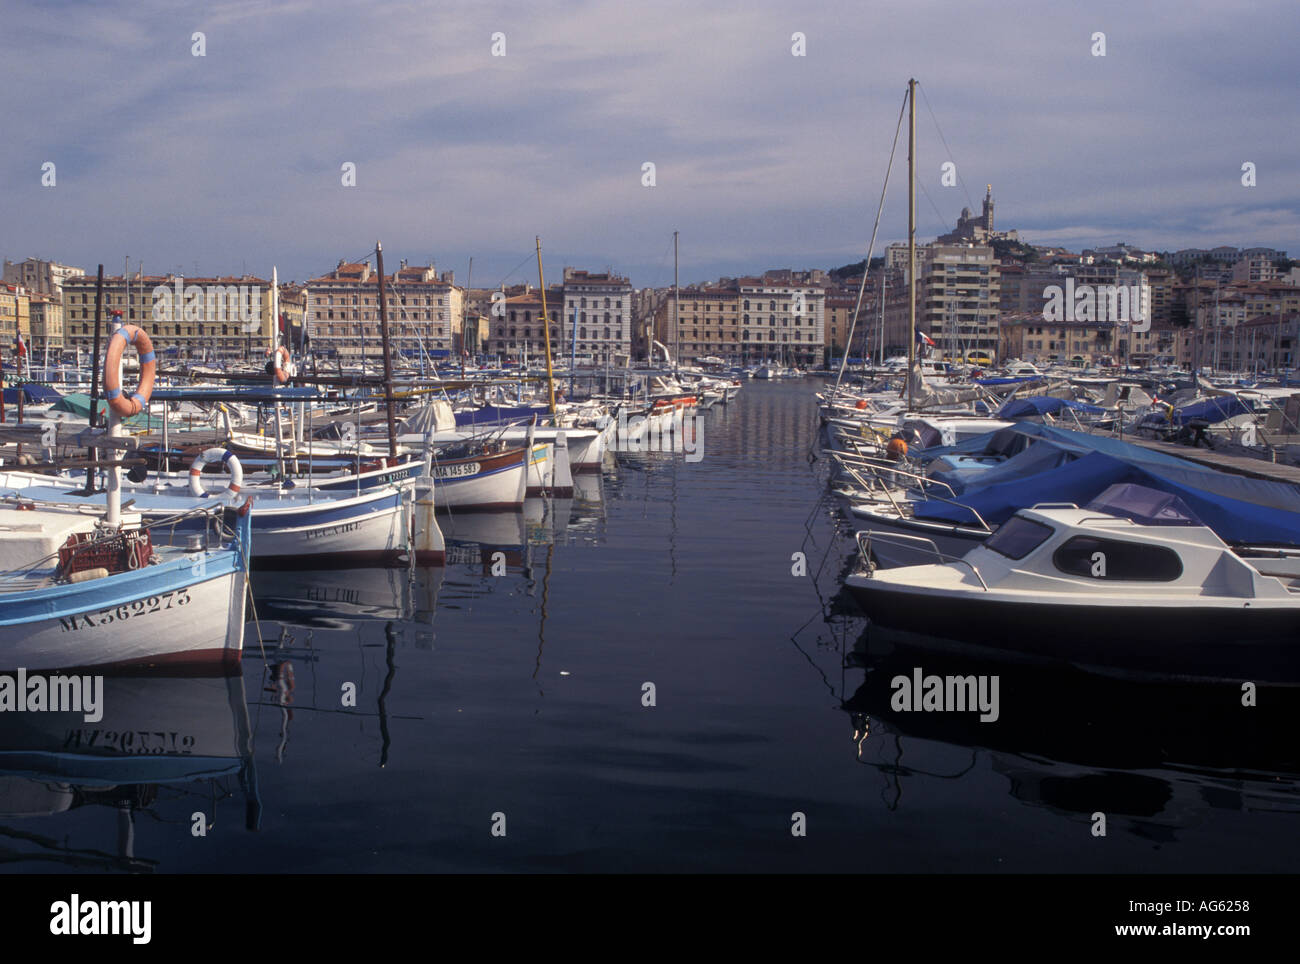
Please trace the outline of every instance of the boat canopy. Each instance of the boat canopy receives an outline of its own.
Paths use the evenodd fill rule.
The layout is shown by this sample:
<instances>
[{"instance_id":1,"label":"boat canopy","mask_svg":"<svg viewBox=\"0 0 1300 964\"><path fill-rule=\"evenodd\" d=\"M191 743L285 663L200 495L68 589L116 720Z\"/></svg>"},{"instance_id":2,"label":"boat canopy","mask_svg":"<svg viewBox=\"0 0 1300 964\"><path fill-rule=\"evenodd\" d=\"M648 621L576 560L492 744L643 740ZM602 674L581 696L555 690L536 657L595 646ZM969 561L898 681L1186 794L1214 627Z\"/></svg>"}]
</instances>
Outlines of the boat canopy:
<instances>
[{"instance_id":1,"label":"boat canopy","mask_svg":"<svg viewBox=\"0 0 1300 964\"><path fill-rule=\"evenodd\" d=\"M530 419L536 416L546 416L550 414L549 406L528 405L511 407L492 405L487 405L474 409L466 409L454 412L456 425L465 425L486 424L523 419Z\"/></svg>"},{"instance_id":2,"label":"boat canopy","mask_svg":"<svg viewBox=\"0 0 1300 964\"><path fill-rule=\"evenodd\" d=\"M44 385L31 383L15 387L8 387L3 390L3 397L6 404L17 404L20 391L26 404L35 404L54 403L63 396L55 389Z\"/></svg>"},{"instance_id":3,"label":"boat canopy","mask_svg":"<svg viewBox=\"0 0 1300 964\"><path fill-rule=\"evenodd\" d=\"M51 411L68 413L82 419L89 419L90 409L90 396L85 393L70 393L57 399L51 407ZM122 419L122 424L129 429L148 431L162 428L162 419L151 417L144 411L139 414ZM101 397L98 402L98 414L103 415L108 409L108 402Z\"/></svg>"},{"instance_id":4,"label":"boat canopy","mask_svg":"<svg viewBox=\"0 0 1300 964\"><path fill-rule=\"evenodd\" d=\"M1143 525L1178 526L1203 526L1204 524L1182 500L1171 494L1132 483L1111 485L1088 504L1086 508L1129 519Z\"/></svg>"},{"instance_id":5,"label":"boat canopy","mask_svg":"<svg viewBox=\"0 0 1300 964\"><path fill-rule=\"evenodd\" d=\"M202 387L156 388L151 395L151 401L190 401L198 403L221 402L241 402L245 403L272 402L315 401L324 399L326 395L314 386L302 386L231 385L220 387Z\"/></svg>"},{"instance_id":6,"label":"boat canopy","mask_svg":"<svg viewBox=\"0 0 1300 964\"><path fill-rule=\"evenodd\" d=\"M1106 410L1100 407L1068 399L1048 396L1035 396L1033 397L1009 400L998 410L996 418L1009 419L1055 414L1067 409L1088 414L1104 414Z\"/></svg>"}]
</instances>

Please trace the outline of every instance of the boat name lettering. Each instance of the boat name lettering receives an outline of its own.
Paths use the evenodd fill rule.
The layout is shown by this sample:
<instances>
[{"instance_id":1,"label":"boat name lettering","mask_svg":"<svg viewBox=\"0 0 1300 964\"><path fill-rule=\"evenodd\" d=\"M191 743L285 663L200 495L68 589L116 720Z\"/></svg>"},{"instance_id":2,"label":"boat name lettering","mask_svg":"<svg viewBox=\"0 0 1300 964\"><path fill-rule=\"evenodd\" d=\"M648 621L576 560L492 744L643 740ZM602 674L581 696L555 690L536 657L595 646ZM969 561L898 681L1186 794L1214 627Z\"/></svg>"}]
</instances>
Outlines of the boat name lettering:
<instances>
[{"instance_id":1,"label":"boat name lettering","mask_svg":"<svg viewBox=\"0 0 1300 964\"><path fill-rule=\"evenodd\" d=\"M125 754L138 755L190 755L196 742L194 736L173 731L124 731L79 728L67 730L62 749L94 748L112 750Z\"/></svg>"},{"instance_id":2,"label":"boat name lettering","mask_svg":"<svg viewBox=\"0 0 1300 964\"><path fill-rule=\"evenodd\" d=\"M310 531L306 532L306 538L310 540L354 531L360 528L360 522L351 522L337 525L329 528Z\"/></svg>"},{"instance_id":3,"label":"boat name lettering","mask_svg":"<svg viewBox=\"0 0 1300 964\"><path fill-rule=\"evenodd\" d=\"M433 470L433 477L438 479L461 478L477 475L482 470L479 462L469 462L467 463L457 463L445 465L434 465Z\"/></svg>"},{"instance_id":4,"label":"boat name lettering","mask_svg":"<svg viewBox=\"0 0 1300 964\"><path fill-rule=\"evenodd\" d=\"M188 589L180 589L119 605L58 618L63 632L73 631L85 628L96 628L127 620L132 618L155 613L186 605L192 601Z\"/></svg>"}]
</instances>

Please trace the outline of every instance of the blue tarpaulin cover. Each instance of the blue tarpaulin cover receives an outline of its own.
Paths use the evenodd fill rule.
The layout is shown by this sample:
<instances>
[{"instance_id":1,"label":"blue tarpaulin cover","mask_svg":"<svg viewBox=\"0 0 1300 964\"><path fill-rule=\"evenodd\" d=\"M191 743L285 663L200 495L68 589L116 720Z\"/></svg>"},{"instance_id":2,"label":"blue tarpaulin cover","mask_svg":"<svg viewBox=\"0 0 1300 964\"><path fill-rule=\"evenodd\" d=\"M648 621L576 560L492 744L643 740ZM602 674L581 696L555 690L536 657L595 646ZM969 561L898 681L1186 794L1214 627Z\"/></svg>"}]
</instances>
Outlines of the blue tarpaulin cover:
<instances>
[{"instance_id":1,"label":"blue tarpaulin cover","mask_svg":"<svg viewBox=\"0 0 1300 964\"><path fill-rule=\"evenodd\" d=\"M1201 520L1227 542L1300 547L1300 486L1227 474L1180 459L1114 439L1032 423L1023 423L953 446L948 451L963 449L965 454L1012 450L1020 437L1021 453L999 466L958 481L963 485L956 501L975 509L990 525L999 524L1019 509L1043 502L1069 502L1084 506L1113 484L1133 483L1178 496ZM971 514L959 505L931 500L915 503L915 517L969 523ZM1024 450L1024 440L1034 441Z\"/></svg>"},{"instance_id":2,"label":"blue tarpaulin cover","mask_svg":"<svg viewBox=\"0 0 1300 964\"><path fill-rule=\"evenodd\" d=\"M489 405L476 409L455 411L456 425L484 424L525 419L530 419L534 416L549 416L549 406L524 406L508 407Z\"/></svg>"},{"instance_id":3,"label":"blue tarpaulin cover","mask_svg":"<svg viewBox=\"0 0 1300 964\"><path fill-rule=\"evenodd\" d=\"M1245 414L1253 413L1251 407L1235 396L1215 396L1192 402L1173 411L1172 421L1174 425L1182 426L1194 419L1207 421L1212 424Z\"/></svg>"},{"instance_id":4,"label":"blue tarpaulin cover","mask_svg":"<svg viewBox=\"0 0 1300 964\"><path fill-rule=\"evenodd\" d=\"M1037 396L1028 398L1008 400L997 412L997 418L1008 419L1058 413L1065 409L1091 414L1104 414L1106 410L1100 407L1067 399L1047 396Z\"/></svg>"},{"instance_id":5,"label":"blue tarpaulin cover","mask_svg":"<svg viewBox=\"0 0 1300 964\"><path fill-rule=\"evenodd\" d=\"M1037 381L1046 381L1045 377L1041 375L1033 375L1029 376L1007 377L994 377L971 379L977 384L988 386L993 386L1023 383Z\"/></svg>"},{"instance_id":6,"label":"blue tarpaulin cover","mask_svg":"<svg viewBox=\"0 0 1300 964\"><path fill-rule=\"evenodd\" d=\"M23 392L25 404L34 404L53 403L63 396L52 387L36 384L27 384L22 386L6 388L2 392L6 404L17 404L19 392Z\"/></svg>"}]
</instances>

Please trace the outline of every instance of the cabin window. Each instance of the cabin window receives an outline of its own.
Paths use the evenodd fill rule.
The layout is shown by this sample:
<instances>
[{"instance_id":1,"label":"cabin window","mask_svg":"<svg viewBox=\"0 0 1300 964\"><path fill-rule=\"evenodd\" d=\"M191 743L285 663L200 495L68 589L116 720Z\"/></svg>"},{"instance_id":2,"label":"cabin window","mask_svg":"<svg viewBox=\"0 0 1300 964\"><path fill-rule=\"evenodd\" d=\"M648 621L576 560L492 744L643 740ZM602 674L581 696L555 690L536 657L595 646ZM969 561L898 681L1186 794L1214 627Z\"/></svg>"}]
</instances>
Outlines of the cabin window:
<instances>
[{"instance_id":1,"label":"cabin window","mask_svg":"<svg viewBox=\"0 0 1300 964\"><path fill-rule=\"evenodd\" d=\"M1068 574L1100 579L1127 581L1174 581L1182 575L1183 568L1178 554L1167 547L1087 536L1076 536L1063 544L1054 554L1053 561L1057 569Z\"/></svg>"},{"instance_id":2,"label":"cabin window","mask_svg":"<svg viewBox=\"0 0 1300 964\"><path fill-rule=\"evenodd\" d=\"M1049 526L1016 515L1007 520L982 545L1013 560L1020 560L1037 548L1053 534L1054 530Z\"/></svg>"}]
</instances>

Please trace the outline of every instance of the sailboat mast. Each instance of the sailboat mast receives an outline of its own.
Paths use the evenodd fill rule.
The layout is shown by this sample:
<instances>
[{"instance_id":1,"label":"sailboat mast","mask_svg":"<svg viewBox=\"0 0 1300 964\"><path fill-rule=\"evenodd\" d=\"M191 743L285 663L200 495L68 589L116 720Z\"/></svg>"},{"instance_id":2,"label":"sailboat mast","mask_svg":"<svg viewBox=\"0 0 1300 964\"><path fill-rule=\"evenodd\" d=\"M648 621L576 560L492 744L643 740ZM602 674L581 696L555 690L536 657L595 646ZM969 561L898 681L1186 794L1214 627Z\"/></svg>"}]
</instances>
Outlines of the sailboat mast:
<instances>
[{"instance_id":1,"label":"sailboat mast","mask_svg":"<svg viewBox=\"0 0 1300 964\"><path fill-rule=\"evenodd\" d=\"M396 459L397 453L391 351L386 302L386 295L384 269L382 254L382 244L377 241L375 250L378 275L378 301L383 364L386 422L390 456ZM356 452L360 452L359 441ZM278 317L275 322L278 331ZM276 291L273 287L273 298ZM277 402L277 414L279 410Z\"/></svg>"},{"instance_id":2,"label":"sailboat mast","mask_svg":"<svg viewBox=\"0 0 1300 964\"><path fill-rule=\"evenodd\" d=\"M877 347L879 355L878 364L883 366L885 358L884 352L885 322L886 275L886 266L882 264L880 280L879 331L879 339Z\"/></svg>"},{"instance_id":3,"label":"sailboat mast","mask_svg":"<svg viewBox=\"0 0 1300 964\"><path fill-rule=\"evenodd\" d=\"M462 379L466 378L466 360L468 356L468 346L466 342L467 298L462 295L461 316L461 369ZM472 255L469 259L465 290L467 294L472 288L472 266L473 260ZM428 355L422 351L422 357L421 366L423 375L425 371L425 361ZM476 329L477 334L477 321Z\"/></svg>"},{"instance_id":4,"label":"sailboat mast","mask_svg":"<svg viewBox=\"0 0 1300 964\"><path fill-rule=\"evenodd\" d=\"M916 81L910 78L908 83L909 119L909 145L908 164L909 168L908 199L908 273L909 321L907 399L909 411L913 408L914 386L913 370L915 365L916 343L916 299L915 276L916 270L915 237L916 201L915 180L916 126L915 93Z\"/></svg>"},{"instance_id":5,"label":"sailboat mast","mask_svg":"<svg viewBox=\"0 0 1300 964\"><path fill-rule=\"evenodd\" d=\"M556 410L551 349L549 331L549 319L546 301L546 290L541 253L540 236L536 236L536 246L542 309L542 322L546 355L546 362L550 413L554 415Z\"/></svg>"},{"instance_id":6,"label":"sailboat mast","mask_svg":"<svg viewBox=\"0 0 1300 964\"><path fill-rule=\"evenodd\" d=\"M679 321L680 295L678 273L678 232L674 230L674 309L673 313L674 329L674 354L673 361L674 375L676 375L678 362L680 354L680 325Z\"/></svg>"}]
</instances>

